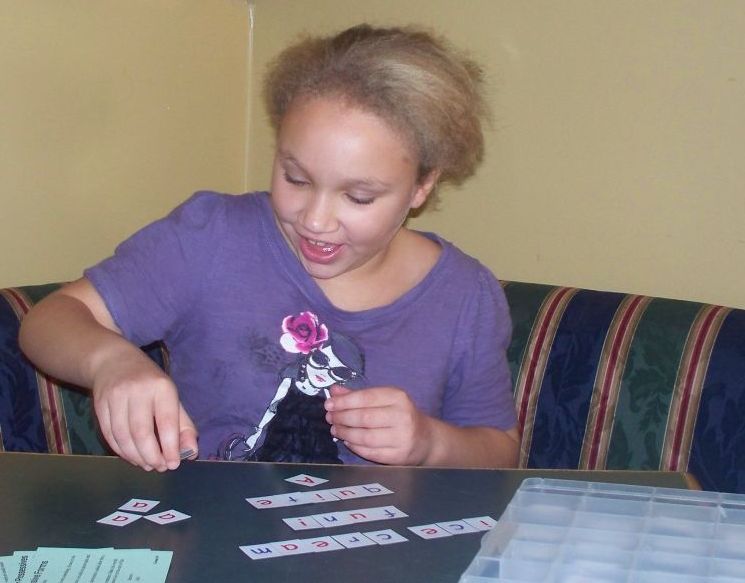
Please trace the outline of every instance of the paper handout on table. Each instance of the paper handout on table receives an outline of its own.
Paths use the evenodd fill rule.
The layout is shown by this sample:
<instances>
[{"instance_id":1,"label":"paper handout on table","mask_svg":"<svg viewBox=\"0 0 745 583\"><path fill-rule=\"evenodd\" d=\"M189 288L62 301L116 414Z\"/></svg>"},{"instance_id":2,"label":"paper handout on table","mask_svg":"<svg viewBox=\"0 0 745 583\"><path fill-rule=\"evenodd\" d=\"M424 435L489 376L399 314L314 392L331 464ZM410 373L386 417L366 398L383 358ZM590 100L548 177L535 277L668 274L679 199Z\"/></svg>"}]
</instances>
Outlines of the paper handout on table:
<instances>
[{"instance_id":1,"label":"paper handout on table","mask_svg":"<svg viewBox=\"0 0 745 583\"><path fill-rule=\"evenodd\" d=\"M158 582L166 580L172 556L172 551L156 551L148 549L122 549L106 548L94 549L51 547L40 547L33 551L17 551L10 557L0 557L0 583L29 583L33 581L46 581L50 583L66 583L70 581L85 581L91 583L122 583L126 581Z\"/></svg>"}]
</instances>

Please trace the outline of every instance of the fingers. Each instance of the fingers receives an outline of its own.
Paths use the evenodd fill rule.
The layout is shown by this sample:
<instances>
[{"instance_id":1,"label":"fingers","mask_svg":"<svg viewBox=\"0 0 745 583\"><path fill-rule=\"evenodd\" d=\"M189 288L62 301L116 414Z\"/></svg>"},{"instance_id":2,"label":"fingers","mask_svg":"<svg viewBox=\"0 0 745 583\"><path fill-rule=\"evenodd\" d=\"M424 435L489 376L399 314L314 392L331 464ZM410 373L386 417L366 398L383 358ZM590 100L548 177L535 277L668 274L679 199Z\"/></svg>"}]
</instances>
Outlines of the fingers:
<instances>
[{"instance_id":1,"label":"fingers","mask_svg":"<svg viewBox=\"0 0 745 583\"><path fill-rule=\"evenodd\" d=\"M112 391L112 394L102 395L95 394L94 404L102 434L114 452L127 461L133 464L147 469L151 469L142 457L134 442L130 428L129 405L128 400Z\"/></svg>"},{"instance_id":2,"label":"fingers","mask_svg":"<svg viewBox=\"0 0 745 583\"><path fill-rule=\"evenodd\" d=\"M106 442L119 457L123 457L121 450L113 436L111 429L111 421L108 407L97 399L94 399L94 407L100 430Z\"/></svg>"},{"instance_id":3,"label":"fingers","mask_svg":"<svg viewBox=\"0 0 745 583\"><path fill-rule=\"evenodd\" d=\"M356 390L352 390L335 384L331 389L331 397L325 401L325 406L327 411L335 411L348 410L362 408L391 406L399 402L409 401L409 397L404 391L391 387L378 387Z\"/></svg>"},{"instance_id":4,"label":"fingers","mask_svg":"<svg viewBox=\"0 0 745 583\"><path fill-rule=\"evenodd\" d=\"M357 455L370 461L383 464L395 464L399 465L410 464L417 464L418 460L412 457L411 441L406 438L404 433L398 432L393 428L382 428L376 429L362 428L334 425L332 429L332 435L343 441L346 446Z\"/></svg>"},{"instance_id":5,"label":"fingers","mask_svg":"<svg viewBox=\"0 0 745 583\"><path fill-rule=\"evenodd\" d=\"M329 423L364 428L387 428L410 424L418 413L417 409L406 393L399 389L384 387L378 387L353 391L344 388L342 392L332 388L332 395L325 403L325 407L328 412L326 418Z\"/></svg>"},{"instance_id":6,"label":"fingers","mask_svg":"<svg viewBox=\"0 0 745 583\"><path fill-rule=\"evenodd\" d=\"M198 433L194 424L182 405L179 405L179 451L181 459L196 459L198 455Z\"/></svg>"},{"instance_id":7,"label":"fingers","mask_svg":"<svg viewBox=\"0 0 745 583\"><path fill-rule=\"evenodd\" d=\"M155 469L163 472L166 468L166 462L163 456L156 436L154 419L152 413L144 407L136 406L139 404L129 401L128 406L128 426L122 426L120 433L121 437L117 437L124 451L134 459L138 459L140 465L147 470Z\"/></svg>"},{"instance_id":8,"label":"fingers","mask_svg":"<svg viewBox=\"0 0 745 583\"><path fill-rule=\"evenodd\" d=\"M358 427L341 425L337 424L332 427L331 434L343 441L349 448L369 448L373 449L392 448L397 445L395 440L391 439L391 432L390 428L362 428Z\"/></svg>"},{"instance_id":9,"label":"fingers","mask_svg":"<svg viewBox=\"0 0 745 583\"><path fill-rule=\"evenodd\" d=\"M405 465L405 462L400 461L399 451L394 448L388 448L370 447L344 442L348 449L357 455L362 458L376 463L390 465Z\"/></svg>"},{"instance_id":10,"label":"fingers","mask_svg":"<svg viewBox=\"0 0 745 583\"><path fill-rule=\"evenodd\" d=\"M330 392L332 396L348 394L353 392L352 390L346 387L336 384L338 385L334 385L330 388Z\"/></svg>"},{"instance_id":11,"label":"fingers","mask_svg":"<svg viewBox=\"0 0 745 583\"><path fill-rule=\"evenodd\" d=\"M122 396L115 409L110 406L112 434L122 452L122 457L148 471L153 470L164 471L169 467L161 445L163 442L168 445L172 457L175 449L177 458L177 403L159 393L161 386L149 391L134 390Z\"/></svg>"},{"instance_id":12,"label":"fingers","mask_svg":"<svg viewBox=\"0 0 745 583\"><path fill-rule=\"evenodd\" d=\"M327 420L331 425L331 434L341 440L356 454L374 462L392 464L419 464L424 458L424 450L421 444L427 439L427 431L426 416L421 413L404 391L393 387L376 387L354 391L346 389L342 391L332 390L332 396L326 400Z\"/></svg>"},{"instance_id":13,"label":"fingers","mask_svg":"<svg viewBox=\"0 0 745 583\"><path fill-rule=\"evenodd\" d=\"M146 470L164 471L178 468L180 461L180 451L184 449L194 450L188 457L195 457L197 449L197 433L193 423L180 404L175 386L166 376L137 384L124 384L94 391L94 404L102 434L115 453L127 461Z\"/></svg>"},{"instance_id":14,"label":"fingers","mask_svg":"<svg viewBox=\"0 0 745 583\"><path fill-rule=\"evenodd\" d=\"M157 441L153 441L154 436L152 431L143 436L142 446L147 447L146 454L155 456L160 454L163 459L163 465L155 466L159 471L163 471L167 468L172 470L178 468L180 461L180 428L179 423L181 406L175 392L163 390L156 393L155 404L155 425L157 429ZM149 449L154 446L155 450Z\"/></svg>"},{"instance_id":15,"label":"fingers","mask_svg":"<svg viewBox=\"0 0 745 583\"><path fill-rule=\"evenodd\" d=\"M99 422L103 435L115 453L127 461L148 470L152 469L152 463L157 463L157 460L148 461L143 457L135 439L143 440L145 432L142 427L142 422L134 415L130 415L131 410L127 399L119 400L115 399L110 401L104 401L102 405L97 407ZM130 427L134 424L136 428ZM149 425L152 427L152 420Z\"/></svg>"}]
</instances>

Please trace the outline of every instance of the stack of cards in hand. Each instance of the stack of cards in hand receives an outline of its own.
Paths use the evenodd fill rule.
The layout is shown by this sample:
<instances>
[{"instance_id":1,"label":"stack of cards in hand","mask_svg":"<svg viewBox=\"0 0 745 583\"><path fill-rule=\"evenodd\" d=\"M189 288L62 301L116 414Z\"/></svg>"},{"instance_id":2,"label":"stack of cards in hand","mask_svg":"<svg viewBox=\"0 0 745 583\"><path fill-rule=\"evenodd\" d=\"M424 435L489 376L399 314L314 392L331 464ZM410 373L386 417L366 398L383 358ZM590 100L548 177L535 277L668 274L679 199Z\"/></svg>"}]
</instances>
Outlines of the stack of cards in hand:
<instances>
[{"instance_id":1,"label":"stack of cards in hand","mask_svg":"<svg viewBox=\"0 0 745 583\"><path fill-rule=\"evenodd\" d=\"M106 548L96 549L39 547L34 551L16 551L12 556L0 557L0 583L25 583L45 581L51 583L74 581L83 581L91 583L117 583L130 582L155 583L166 580L172 557L172 551L155 551L148 549L120 549Z\"/></svg>"}]
</instances>

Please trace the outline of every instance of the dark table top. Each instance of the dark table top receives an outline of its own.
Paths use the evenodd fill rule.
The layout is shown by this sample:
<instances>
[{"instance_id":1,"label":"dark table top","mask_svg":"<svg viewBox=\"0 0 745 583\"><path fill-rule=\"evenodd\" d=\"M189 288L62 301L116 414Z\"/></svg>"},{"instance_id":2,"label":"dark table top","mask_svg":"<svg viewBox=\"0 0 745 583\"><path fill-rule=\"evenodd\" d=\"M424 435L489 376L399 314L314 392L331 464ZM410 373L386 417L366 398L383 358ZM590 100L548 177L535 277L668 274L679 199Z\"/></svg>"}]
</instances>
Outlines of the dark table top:
<instances>
[{"instance_id":1,"label":"dark table top","mask_svg":"<svg viewBox=\"0 0 745 583\"><path fill-rule=\"evenodd\" d=\"M174 551L168 582L286 581L291 582L338 581L409 582L456 582L479 549L481 534L468 534L431 540L419 539L406 527L486 515L498 519L524 478L547 477L683 488L690 486L684 473L639 471L487 470L221 462L184 462L178 470L162 474L147 473L113 457L0 453L0 556L43 546L97 548L146 548ZM391 528L408 539L405 543L251 561L238 546L316 536L320 531L293 531L281 518L389 505L406 512L410 517L322 530L323 535ZM317 488L332 488L378 482L393 491L392 495L265 510L255 509L245 498L307 490L284 479L303 473L329 480ZM158 510L177 509L193 518L163 527L143 519L121 528L96 523L132 498L159 500Z\"/></svg>"}]
</instances>

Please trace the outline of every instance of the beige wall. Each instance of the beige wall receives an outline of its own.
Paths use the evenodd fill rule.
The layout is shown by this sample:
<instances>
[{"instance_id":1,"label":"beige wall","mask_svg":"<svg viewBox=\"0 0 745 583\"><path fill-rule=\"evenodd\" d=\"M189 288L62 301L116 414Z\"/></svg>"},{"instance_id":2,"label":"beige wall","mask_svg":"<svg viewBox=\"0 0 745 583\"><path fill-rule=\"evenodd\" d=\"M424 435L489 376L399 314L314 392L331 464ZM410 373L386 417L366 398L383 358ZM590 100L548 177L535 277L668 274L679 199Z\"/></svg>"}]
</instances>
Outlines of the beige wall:
<instances>
[{"instance_id":1,"label":"beige wall","mask_svg":"<svg viewBox=\"0 0 745 583\"><path fill-rule=\"evenodd\" d=\"M255 73L262 69L266 60L302 31L325 32L365 20L377 23L421 23L445 32L454 42L467 48L486 65L496 122L489 136L488 158L480 173L459 191L444 192L442 210L414 221L417 228L437 230L489 265L500 278L571 285L706 301L745 308L745 10L741 0L680 1L588 0L405 0L256 0ZM271 140L257 99L252 113L259 122L252 133L251 184L261 187L267 184Z\"/></svg>"},{"instance_id":2,"label":"beige wall","mask_svg":"<svg viewBox=\"0 0 745 583\"><path fill-rule=\"evenodd\" d=\"M602 0L255 0L66 0L0 2L0 213L0 286L74 278L84 266L108 254L119 240L201 187L235 192L267 186L272 139L260 104L257 81L267 60L302 31L326 32L364 20L379 23L420 23L442 31L485 63L496 122L488 137L488 158L477 176L457 191L444 191L442 210L414 221L414 227L439 231L490 266L502 278L644 293L745 307L742 267L745 263L745 165L741 162L745 136L745 15L741 0L682 1ZM249 4L255 20L254 58L249 58ZM246 99L252 112L247 140Z\"/></svg>"},{"instance_id":3,"label":"beige wall","mask_svg":"<svg viewBox=\"0 0 745 583\"><path fill-rule=\"evenodd\" d=\"M117 243L134 230L166 212L193 191L204 188L238 191L244 187L248 22L245 2L237 0L33 0L11 0L0 3L0 265L0 285L32 284L78 277L83 267L108 255Z\"/></svg>"}]
</instances>

